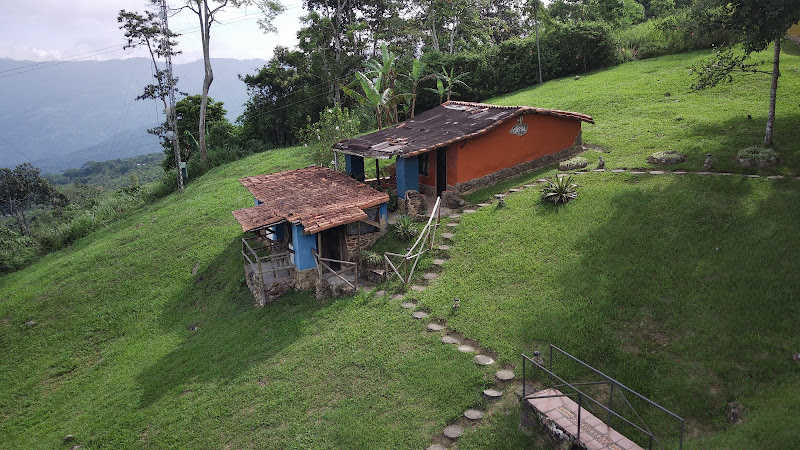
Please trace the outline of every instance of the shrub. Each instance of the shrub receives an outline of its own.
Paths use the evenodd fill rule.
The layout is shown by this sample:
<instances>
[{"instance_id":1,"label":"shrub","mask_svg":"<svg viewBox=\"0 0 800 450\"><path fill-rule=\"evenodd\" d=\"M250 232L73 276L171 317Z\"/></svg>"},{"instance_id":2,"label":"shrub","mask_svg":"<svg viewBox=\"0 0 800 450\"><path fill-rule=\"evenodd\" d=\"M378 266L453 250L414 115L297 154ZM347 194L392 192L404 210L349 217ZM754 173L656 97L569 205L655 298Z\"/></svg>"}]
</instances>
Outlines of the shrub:
<instances>
[{"instance_id":1,"label":"shrub","mask_svg":"<svg viewBox=\"0 0 800 450\"><path fill-rule=\"evenodd\" d=\"M409 241L416 237L419 231L416 223L413 218L404 214L400 216L394 226L395 235L402 241Z\"/></svg>"},{"instance_id":2,"label":"shrub","mask_svg":"<svg viewBox=\"0 0 800 450\"><path fill-rule=\"evenodd\" d=\"M578 185L573 182L573 176L562 176L556 175L551 178L547 179L546 184L542 191L542 199L555 204L563 204L576 198L578 194L577 189Z\"/></svg>"},{"instance_id":3,"label":"shrub","mask_svg":"<svg viewBox=\"0 0 800 450\"><path fill-rule=\"evenodd\" d=\"M369 268L378 268L383 266L384 262L384 257L376 252L368 250L361 251L361 259L365 266Z\"/></svg>"},{"instance_id":4,"label":"shrub","mask_svg":"<svg viewBox=\"0 0 800 450\"><path fill-rule=\"evenodd\" d=\"M587 167L588 161L585 157L577 156L565 161L559 162L559 170L563 171L581 169Z\"/></svg>"},{"instance_id":5,"label":"shrub","mask_svg":"<svg viewBox=\"0 0 800 450\"><path fill-rule=\"evenodd\" d=\"M30 263L38 254L39 250L35 241L31 237L22 236L15 232L3 226L0 226L0 273L7 272L11 272L19 269Z\"/></svg>"},{"instance_id":6,"label":"shrub","mask_svg":"<svg viewBox=\"0 0 800 450\"><path fill-rule=\"evenodd\" d=\"M737 155L737 160L742 166L749 167L757 167L761 168L771 166L777 164L778 160L778 155L773 149L769 148L765 149L757 146L752 146L748 148L740 150Z\"/></svg>"},{"instance_id":7,"label":"shrub","mask_svg":"<svg viewBox=\"0 0 800 450\"><path fill-rule=\"evenodd\" d=\"M299 133L301 139L308 148L309 154L314 164L328 167L333 159L332 145L337 142L357 135L359 130L359 119L346 108L332 107L324 110L320 115L319 121L311 124L311 117L307 117L309 125Z\"/></svg>"}]
</instances>

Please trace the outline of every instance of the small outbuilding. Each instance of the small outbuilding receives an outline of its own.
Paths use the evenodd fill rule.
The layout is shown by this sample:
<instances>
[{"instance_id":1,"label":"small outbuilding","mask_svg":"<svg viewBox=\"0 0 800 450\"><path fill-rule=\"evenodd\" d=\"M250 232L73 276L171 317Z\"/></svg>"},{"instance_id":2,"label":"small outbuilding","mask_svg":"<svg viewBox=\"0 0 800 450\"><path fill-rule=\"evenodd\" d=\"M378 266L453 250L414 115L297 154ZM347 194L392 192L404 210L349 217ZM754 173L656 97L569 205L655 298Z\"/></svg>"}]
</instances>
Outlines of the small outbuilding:
<instances>
[{"instance_id":1,"label":"small outbuilding","mask_svg":"<svg viewBox=\"0 0 800 450\"><path fill-rule=\"evenodd\" d=\"M233 215L250 237L242 238L242 251L248 283L255 296L262 304L279 295L289 286L305 289L313 288L321 279L332 284L343 283L352 287L357 284L357 260L360 249L373 244L387 229L388 195L335 170L318 166L310 166L306 168L242 178L238 181L254 195L255 206L233 211Z\"/></svg>"},{"instance_id":2,"label":"small outbuilding","mask_svg":"<svg viewBox=\"0 0 800 450\"><path fill-rule=\"evenodd\" d=\"M386 159L396 157L396 183L398 198L404 198L406 191L415 191L430 195L441 196L444 191L466 192L492 184L501 179L509 177L564 159L582 150L581 127L583 122L594 123L592 117L579 113L524 106L502 106L479 103L450 101L394 126L334 144L332 149L338 154L344 154L347 173L356 178L364 178L364 158Z\"/></svg>"}]
</instances>

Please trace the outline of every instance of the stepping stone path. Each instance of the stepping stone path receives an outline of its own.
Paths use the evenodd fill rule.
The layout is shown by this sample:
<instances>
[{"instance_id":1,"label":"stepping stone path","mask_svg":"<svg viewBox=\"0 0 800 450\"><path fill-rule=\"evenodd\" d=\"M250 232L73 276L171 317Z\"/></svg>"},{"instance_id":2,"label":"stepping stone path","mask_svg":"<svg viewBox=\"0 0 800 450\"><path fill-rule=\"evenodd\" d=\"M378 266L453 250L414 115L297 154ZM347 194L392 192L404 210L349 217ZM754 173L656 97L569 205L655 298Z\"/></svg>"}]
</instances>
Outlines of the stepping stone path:
<instances>
[{"instance_id":1,"label":"stepping stone path","mask_svg":"<svg viewBox=\"0 0 800 450\"><path fill-rule=\"evenodd\" d=\"M674 171L673 174L677 175L681 175L688 174L688 172L686 171Z\"/></svg>"},{"instance_id":2,"label":"stepping stone path","mask_svg":"<svg viewBox=\"0 0 800 450\"><path fill-rule=\"evenodd\" d=\"M442 266L446 261L443 259L434 259L433 262L434 265Z\"/></svg>"},{"instance_id":3,"label":"stepping stone path","mask_svg":"<svg viewBox=\"0 0 800 450\"><path fill-rule=\"evenodd\" d=\"M431 331L440 331L446 328L442 325L437 323L430 323L427 325L427 329Z\"/></svg>"},{"instance_id":4,"label":"stepping stone path","mask_svg":"<svg viewBox=\"0 0 800 450\"><path fill-rule=\"evenodd\" d=\"M476 212L476 210L472 209L465 209L464 208L463 213L467 214L471 214Z\"/></svg>"},{"instance_id":5,"label":"stepping stone path","mask_svg":"<svg viewBox=\"0 0 800 450\"><path fill-rule=\"evenodd\" d=\"M761 176L757 175L748 175L749 178L758 178Z\"/></svg>"},{"instance_id":6,"label":"stepping stone path","mask_svg":"<svg viewBox=\"0 0 800 450\"><path fill-rule=\"evenodd\" d=\"M451 219L458 219L460 218L460 214L456 213L454 213L447 216Z\"/></svg>"},{"instance_id":7,"label":"stepping stone path","mask_svg":"<svg viewBox=\"0 0 800 450\"><path fill-rule=\"evenodd\" d=\"M502 392L495 389L486 389L482 392L489 400L497 399L502 396ZM535 391L530 391L533 392Z\"/></svg>"},{"instance_id":8,"label":"stepping stone path","mask_svg":"<svg viewBox=\"0 0 800 450\"><path fill-rule=\"evenodd\" d=\"M450 425L443 430L443 434L447 437L451 439L456 439L462 435L464 431L464 428L458 425Z\"/></svg>"},{"instance_id":9,"label":"stepping stone path","mask_svg":"<svg viewBox=\"0 0 800 450\"><path fill-rule=\"evenodd\" d=\"M593 169L593 172L604 172L607 170L605 169Z\"/></svg>"},{"instance_id":10,"label":"stepping stone path","mask_svg":"<svg viewBox=\"0 0 800 450\"><path fill-rule=\"evenodd\" d=\"M547 179L543 178L536 180L537 183L544 183L548 181Z\"/></svg>"},{"instance_id":11,"label":"stepping stone path","mask_svg":"<svg viewBox=\"0 0 800 450\"><path fill-rule=\"evenodd\" d=\"M375 296L376 298L380 298L386 295L386 291L382 290L378 290L380 291L375 292Z\"/></svg>"},{"instance_id":12,"label":"stepping stone path","mask_svg":"<svg viewBox=\"0 0 800 450\"><path fill-rule=\"evenodd\" d=\"M412 309L416 308L417 305L415 303L409 302L405 302L401 304L401 307L405 309Z\"/></svg>"},{"instance_id":13,"label":"stepping stone path","mask_svg":"<svg viewBox=\"0 0 800 450\"><path fill-rule=\"evenodd\" d=\"M458 351L462 352L463 353L468 353L475 352L475 348L469 345L462 345L458 347Z\"/></svg>"},{"instance_id":14,"label":"stepping stone path","mask_svg":"<svg viewBox=\"0 0 800 450\"><path fill-rule=\"evenodd\" d=\"M440 250L444 251L448 251L452 248L448 245L441 245L437 248Z\"/></svg>"},{"instance_id":15,"label":"stepping stone path","mask_svg":"<svg viewBox=\"0 0 800 450\"><path fill-rule=\"evenodd\" d=\"M449 222L445 225L452 228L452 227L456 227L460 224L456 222Z\"/></svg>"},{"instance_id":16,"label":"stepping stone path","mask_svg":"<svg viewBox=\"0 0 800 450\"><path fill-rule=\"evenodd\" d=\"M441 341L446 344L456 344L454 345L461 344L459 340L451 336L447 335L446 335L442 337Z\"/></svg>"},{"instance_id":17,"label":"stepping stone path","mask_svg":"<svg viewBox=\"0 0 800 450\"><path fill-rule=\"evenodd\" d=\"M527 184L523 186L526 188L530 188L537 187L533 184Z\"/></svg>"},{"instance_id":18,"label":"stepping stone path","mask_svg":"<svg viewBox=\"0 0 800 450\"><path fill-rule=\"evenodd\" d=\"M631 171L630 174L637 175L647 174L645 173L647 172L642 171Z\"/></svg>"},{"instance_id":19,"label":"stepping stone path","mask_svg":"<svg viewBox=\"0 0 800 450\"><path fill-rule=\"evenodd\" d=\"M421 311L416 311L411 315L416 319L423 319L428 317L429 315L428 313Z\"/></svg>"},{"instance_id":20,"label":"stepping stone path","mask_svg":"<svg viewBox=\"0 0 800 450\"><path fill-rule=\"evenodd\" d=\"M777 180L785 178L781 175L775 175L773 176L768 176L767 178L771 180Z\"/></svg>"},{"instance_id":21,"label":"stepping stone path","mask_svg":"<svg viewBox=\"0 0 800 450\"><path fill-rule=\"evenodd\" d=\"M478 204L477 205L477 206L482 208L487 207L492 205L488 203L480 203Z\"/></svg>"},{"instance_id":22,"label":"stepping stone path","mask_svg":"<svg viewBox=\"0 0 800 450\"><path fill-rule=\"evenodd\" d=\"M701 175L705 176L710 175L713 173L711 172L703 171L705 172L698 172L695 174L700 175Z\"/></svg>"},{"instance_id":23,"label":"stepping stone path","mask_svg":"<svg viewBox=\"0 0 800 450\"><path fill-rule=\"evenodd\" d=\"M484 417L484 413L482 411L474 409L470 409L466 411L465 411L464 415L467 419L474 420L478 420L483 418Z\"/></svg>"},{"instance_id":24,"label":"stepping stone path","mask_svg":"<svg viewBox=\"0 0 800 450\"><path fill-rule=\"evenodd\" d=\"M651 173L649 174L654 175L663 175L667 172L664 171L654 170L649 172Z\"/></svg>"},{"instance_id":25,"label":"stepping stone path","mask_svg":"<svg viewBox=\"0 0 800 450\"><path fill-rule=\"evenodd\" d=\"M423 276L424 279L430 281L435 279L439 277L439 275L438 273L430 272L429 273L425 273Z\"/></svg>"},{"instance_id":26,"label":"stepping stone path","mask_svg":"<svg viewBox=\"0 0 800 450\"><path fill-rule=\"evenodd\" d=\"M508 190L510 191L508 192L512 192L514 193L518 192L522 192L523 189L517 188L513 188Z\"/></svg>"},{"instance_id":27,"label":"stepping stone path","mask_svg":"<svg viewBox=\"0 0 800 450\"><path fill-rule=\"evenodd\" d=\"M453 233L446 232L441 234L442 238L449 240L453 238L455 236L454 233Z\"/></svg>"},{"instance_id":28,"label":"stepping stone path","mask_svg":"<svg viewBox=\"0 0 800 450\"><path fill-rule=\"evenodd\" d=\"M496 372L496 376L499 380L504 381L508 381L515 378L515 374L513 371L509 370L500 370Z\"/></svg>"},{"instance_id":29,"label":"stepping stone path","mask_svg":"<svg viewBox=\"0 0 800 450\"><path fill-rule=\"evenodd\" d=\"M481 365L490 365L494 363L494 359L488 356L484 355L476 355L474 359L476 363L480 364Z\"/></svg>"},{"instance_id":30,"label":"stepping stone path","mask_svg":"<svg viewBox=\"0 0 800 450\"><path fill-rule=\"evenodd\" d=\"M494 198L498 199L502 199L508 196L506 195L508 194L496 194L495 193Z\"/></svg>"},{"instance_id":31,"label":"stepping stone path","mask_svg":"<svg viewBox=\"0 0 800 450\"><path fill-rule=\"evenodd\" d=\"M425 287L420 285L412 285L411 288L414 291L419 292L424 291Z\"/></svg>"},{"instance_id":32,"label":"stepping stone path","mask_svg":"<svg viewBox=\"0 0 800 450\"><path fill-rule=\"evenodd\" d=\"M404 298L404 295L402 294L395 294L389 299L394 300L399 300Z\"/></svg>"},{"instance_id":33,"label":"stepping stone path","mask_svg":"<svg viewBox=\"0 0 800 450\"><path fill-rule=\"evenodd\" d=\"M447 450L446 447L443 446L438 444L435 444L428 447L427 450Z\"/></svg>"}]
</instances>

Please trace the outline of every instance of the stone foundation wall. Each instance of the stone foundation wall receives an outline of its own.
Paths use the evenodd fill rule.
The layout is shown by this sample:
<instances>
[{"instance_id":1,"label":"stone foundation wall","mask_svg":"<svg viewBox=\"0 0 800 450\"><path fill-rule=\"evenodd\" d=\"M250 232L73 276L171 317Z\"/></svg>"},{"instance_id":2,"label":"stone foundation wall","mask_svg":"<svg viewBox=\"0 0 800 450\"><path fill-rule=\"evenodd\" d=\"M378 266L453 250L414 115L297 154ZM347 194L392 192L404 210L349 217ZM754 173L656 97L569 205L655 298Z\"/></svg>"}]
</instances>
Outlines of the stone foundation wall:
<instances>
[{"instance_id":1,"label":"stone foundation wall","mask_svg":"<svg viewBox=\"0 0 800 450\"><path fill-rule=\"evenodd\" d=\"M294 279L290 278L274 282L270 285L265 285L262 293L261 286L258 279L257 271L249 264L245 266L245 277L248 288L252 295L257 306L263 306L276 300L284 294L289 289L294 287L295 283Z\"/></svg>"},{"instance_id":2,"label":"stone foundation wall","mask_svg":"<svg viewBox=\"0 0 800 450\"><path fill-rule=\"evenodd\" d=\"M346 236L345 238L347 250L347 259L350 261L354 261L357 259L359 251L359 236ZM360 235L360 249L362 250L374 244L379 238L385 234L385 230L384 232L379 232L364 234Z\"/></svg>"},{"instance_id":3,"label":"stone foundation wall","mask_svg":"<svg viewBox=\"0 0 800 450\"><path fill-rule=\"evenodd\" d=\"M549 439L552 448L560 450L586 449L585 445L562 429L556 422L534 408L526 400L522 400L523 406L521 414L521 422L522 426L532 429L537 427L543 430Z\"/></svg>"},{"instance_id":4,"label":"stone foundation wall","mask_svg":"<svg viewBox=\"0 0 800 450\"><path fill-rule=\"evenodd\" d=\"M316 289L316 287L318 276L317 268L310 268L312 269L300 270L295 270L294 283L296 289L301 290L309 290Z\"/></svg>"},{"instance_id":5,"label":"stone foundation wall","mask_svg":"<svg viewBox=\"0 0 800 450\"><path fill-rule=\"evenodd\" d=\"M455 185L452 189L457 191L462 194L477 190L492 185L496 183L555 163L569 158L585 149L581 144L581 134L579 133L573 146L556 153L542 157L532 161L522 163L509 168L503 169L488 175L462 183ZM447 188L450 189L450 184Z\"/></svg>"}]
</instances>

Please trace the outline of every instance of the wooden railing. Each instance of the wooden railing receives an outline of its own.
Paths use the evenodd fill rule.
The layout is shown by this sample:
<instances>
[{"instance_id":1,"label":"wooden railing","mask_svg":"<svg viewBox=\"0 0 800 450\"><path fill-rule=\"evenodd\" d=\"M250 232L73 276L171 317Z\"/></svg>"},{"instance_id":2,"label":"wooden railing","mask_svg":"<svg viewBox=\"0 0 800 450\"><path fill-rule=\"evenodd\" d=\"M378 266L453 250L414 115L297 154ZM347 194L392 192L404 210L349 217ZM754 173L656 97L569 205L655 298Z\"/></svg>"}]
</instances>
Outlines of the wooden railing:
<instances>
[{"instance_id":1,"label":"wooden railing","mask_svg":"<svg viewBox=\"0 0 800 450\"><path fill-rule=\"evenodd\" d=\"M255 267L262 299L265 294L264 279L264 274L271 274L275 280L291 278L294 274L295 268L291 261L291 250L281 243L262 236L255 238L242 238L242 253L245 263ZM249 241L255 241L263 246L251 246ZM268 250L267 254L260 255L259 251Z\"/></svg>"},{"instance_id":2,"label":"wooden railing","mask_svg":"<svg viewBox=\"0 0 800 450\"><path fill-rule=\"evenodd\" d=\"M390 279L389 269L405 283L409 283L413 275L420 258L422 255L433 248L436 233L439 221L440 206L441 198L438 197L429 219L414 245L404 254L399 254L388 252L384 253L385 272ZM390 257L399 258L396 265Z\"/></svg>"},{"instance_id":3,"label":"wooden railing","mask_svg":"<svg viewBox=\"0 0 800 450\"><path fill-rule=\"evenodd\" d=\"M312 253L317 267L319 279L321 279L326 277L328 273L332 274L343 281L349 286L354 289L358 289L358 266L357 262L337 260L320 257L316 250L312 248ZM338 263L342 268L338 271L337 271L330 267L327 263ZM352 283L343 276L348 272L352 272L353 276L353 281Z\"/></svg>"}]
</instances>

